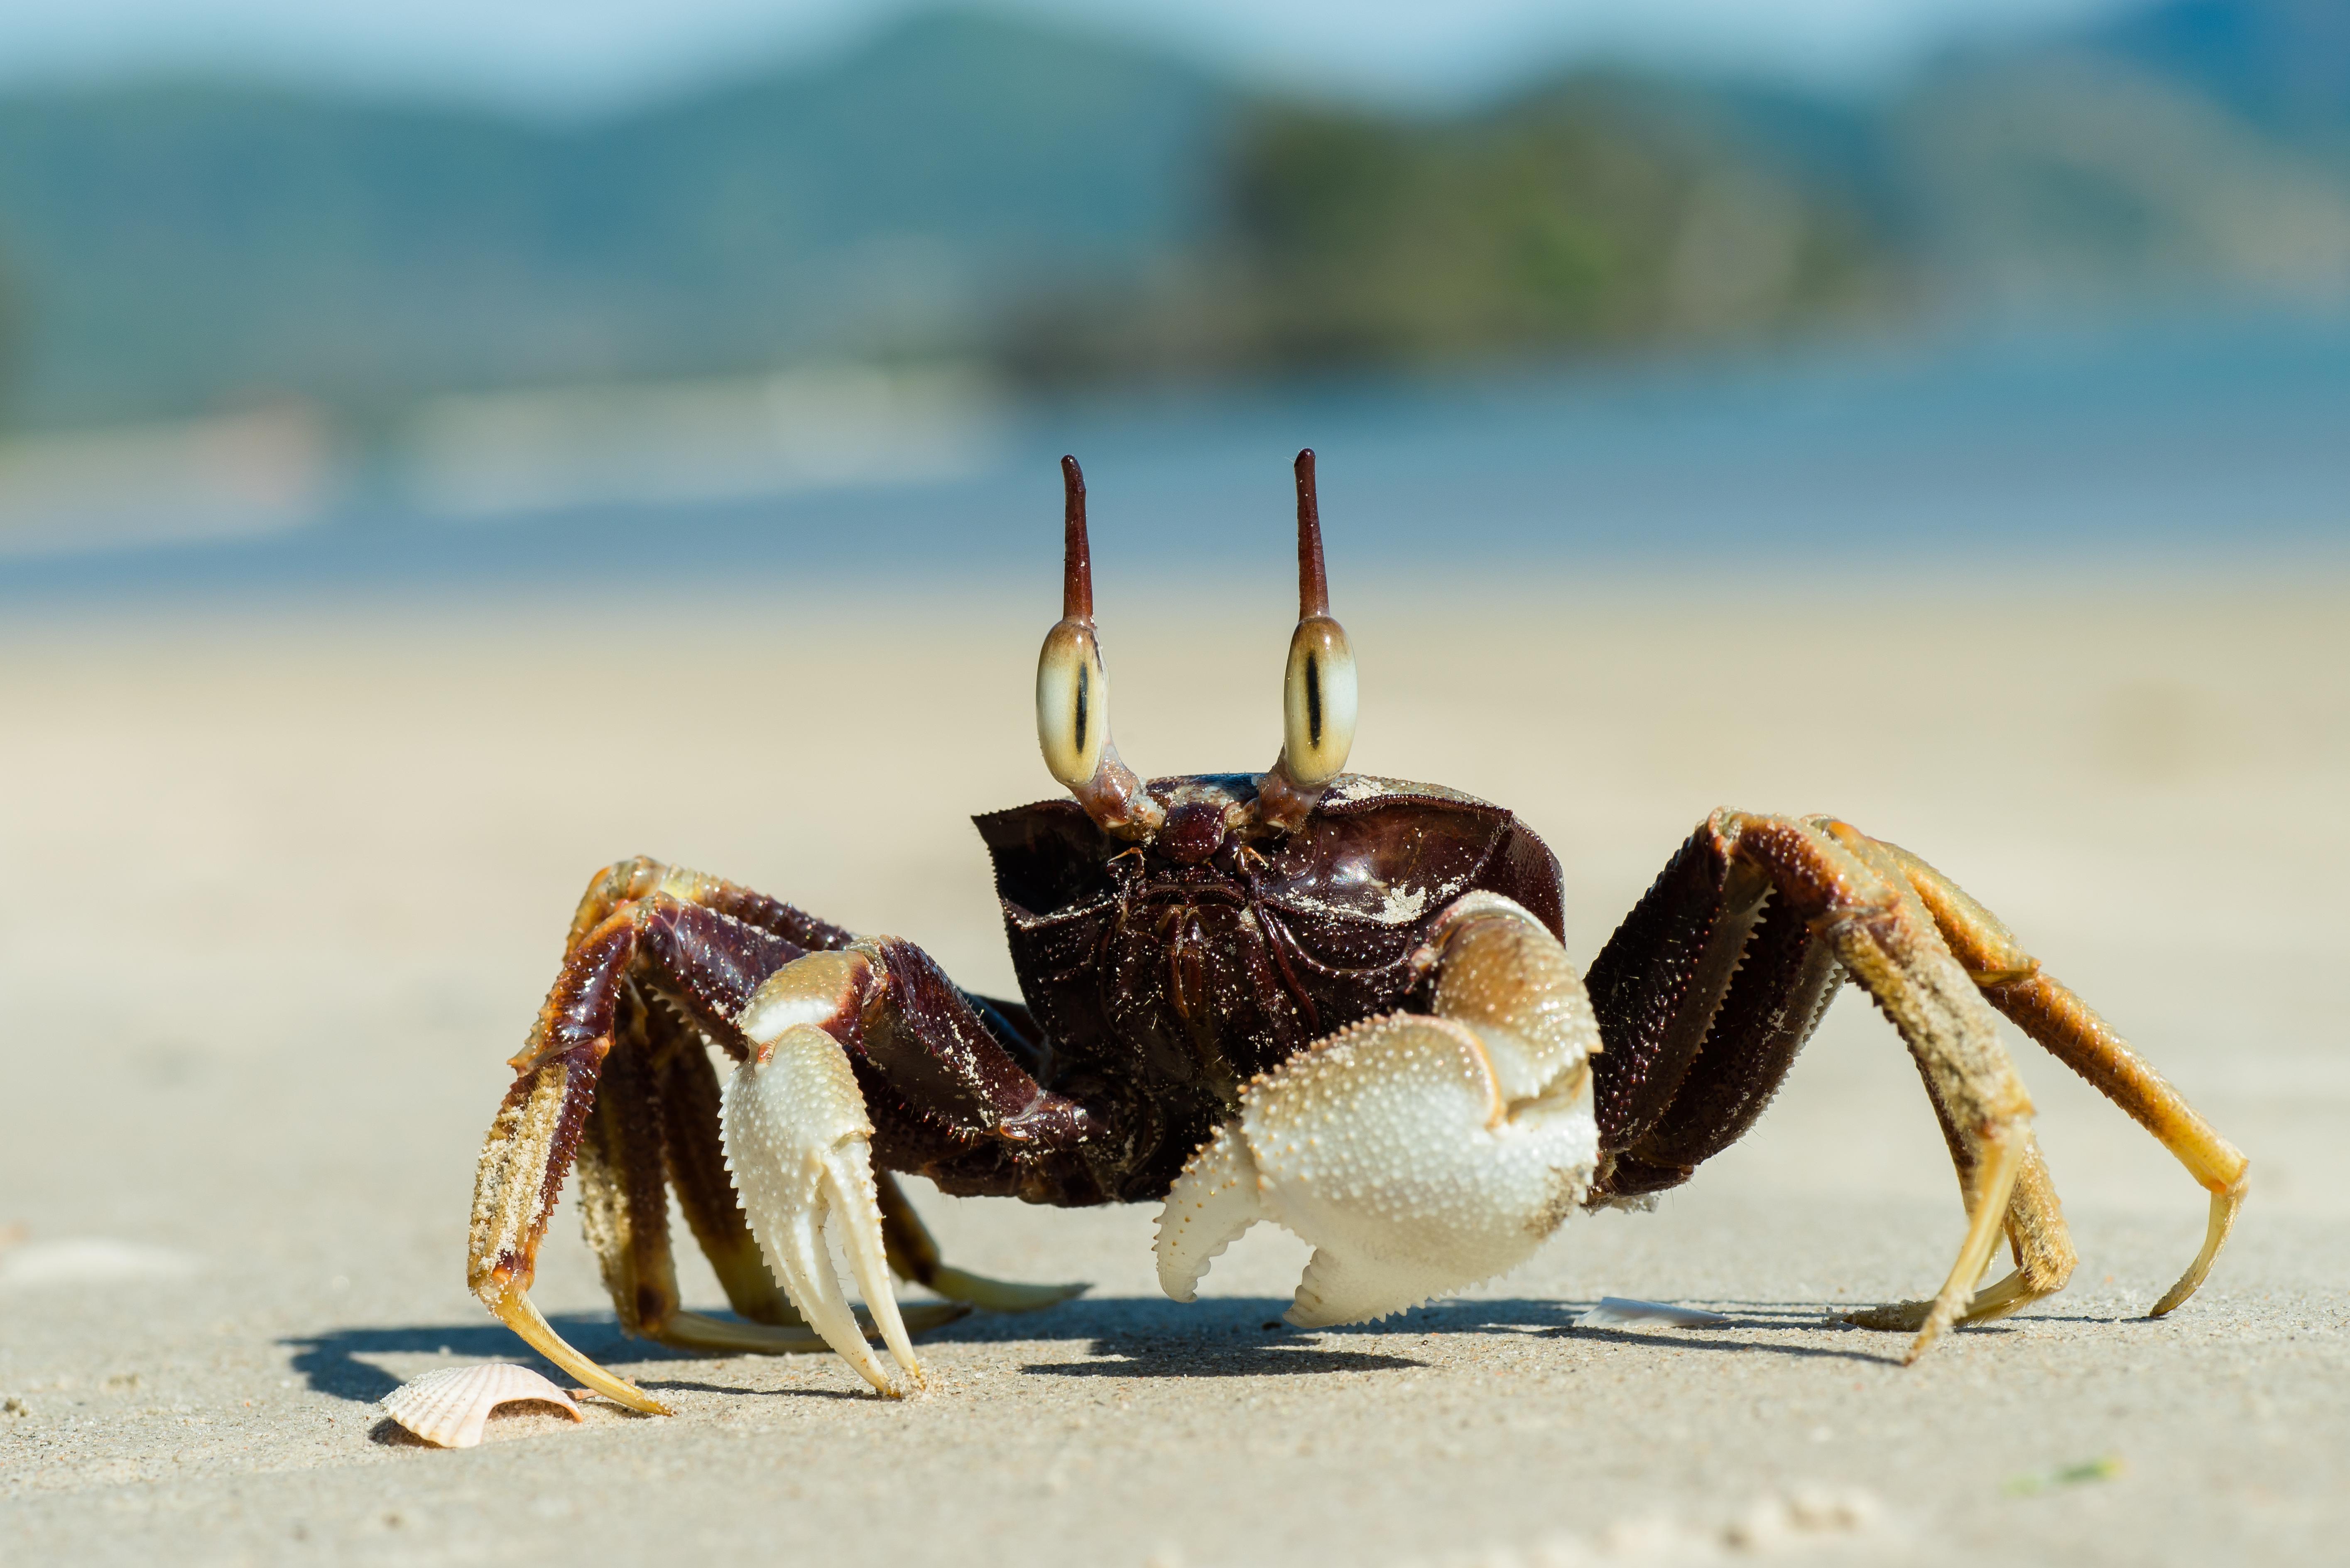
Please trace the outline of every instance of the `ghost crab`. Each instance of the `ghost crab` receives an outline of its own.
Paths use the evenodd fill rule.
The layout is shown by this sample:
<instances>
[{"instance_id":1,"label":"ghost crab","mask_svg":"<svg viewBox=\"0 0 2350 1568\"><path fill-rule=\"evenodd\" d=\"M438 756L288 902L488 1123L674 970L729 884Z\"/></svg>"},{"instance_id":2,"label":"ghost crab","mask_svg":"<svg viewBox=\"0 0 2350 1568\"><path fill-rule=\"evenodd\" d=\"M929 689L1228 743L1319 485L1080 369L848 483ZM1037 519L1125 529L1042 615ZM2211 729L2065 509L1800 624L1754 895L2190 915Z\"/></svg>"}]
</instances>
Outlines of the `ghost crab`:
<instances>
[{"instance_id":1,"label":"ghost crab","mask_svg":"<svg viewBox=\"0 0 2350 1568\"><path fill-rule=\"evenodd\" d=\"M1945 1134L1970 1218L1954 1265L1935 1296L1852 1314L1852 1323L1913 1334L1912 1360L1953 1323L1996 1318L2063 1287L2075 1261L1995 1009L2152 1132L2211 1196L2205 1243L2153 1315L2183 1303L2207 1275L2244 1197L2246 1159L1980 905L1919 858L1838 821L1718 811L1694 831L1580 979L1561 944L1561 872L1543 841L1509 812L1445 788L1345 774L1357 708L1353 655L1327 602L1311 452L1296 462L1301 614L1284 674L1284 746L1267 774L1139 780L1109 743L1107 680L1095 628L1082 475L1067 458L1064 615L1045 639L1035 692L1045 763L1074 797L982 815L1023 1001L963 992L912 942L856 934L733 883L637 858L596 877L479 1163L468 1280L491 1312L591 1388L647 1412L663 1407L566 1345L529 1301L536 1253L567 1168L577 1161L584 1224L624 1329L674 1346L715 1353L836 1350L884 1395L920 1380L910 1334L969 1310L1043 1307L1083 1287L1008 1285L945 1265L890 1173L921 1173L944 1190L1063 1205L1164 1199L1155 1246L1161 1285L1180 1302L1242 1231L1270 1219L1315 1247L1287 1315L1303 1327L1363 1322L1492 1277L1526 1260L1576 1207L1635 1204L1676 1185L1752 1126L1844 979L1862 986L1908 1044ZM670 1188L741 1321L681 1310L668 1243ZM826 1241L839 1243L870 1316L852 1312ZM2017 1267L1977 1290L2002 1231ZM892 1273L945 1299L899 1311ZM723 1089L704 1042L738 1063Z\"/></svg>"}]
</instances>

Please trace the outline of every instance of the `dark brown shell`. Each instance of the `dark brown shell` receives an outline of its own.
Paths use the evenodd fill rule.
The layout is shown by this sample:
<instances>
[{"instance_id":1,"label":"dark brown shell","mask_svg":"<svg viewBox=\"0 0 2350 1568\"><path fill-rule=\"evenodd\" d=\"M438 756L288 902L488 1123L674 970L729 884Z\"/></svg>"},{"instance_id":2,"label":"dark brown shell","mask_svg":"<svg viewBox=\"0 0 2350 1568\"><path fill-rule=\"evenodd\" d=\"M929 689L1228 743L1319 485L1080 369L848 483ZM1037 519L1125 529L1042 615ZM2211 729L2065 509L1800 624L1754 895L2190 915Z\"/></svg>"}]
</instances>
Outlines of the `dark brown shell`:
<instances>
[{"instance_id":1,"label":"dark brown shell","mask_svg":"<svg viewBox=\"0 0 2350 1568\"><path fill-rule=\"evenodd\" d=\"M1118 1169L1102 1173L1123 1199L1158 1196L1213 1125L1230 1112L1241 1085L1319 1038L1362 1019L1409 1006L1417 978L1409 961L1439 914L1462 894L1483 888L1517 899L1556 934L1561 927L1560 868L1545 845L1507 810L1440 787L1344 774L1296 833L1246 843L1229 837L1204 860L1189 834L1141 848L1106 835L1074 800L1049 801L975 818L993 858L1011 953L1028 1007L1051 1039L1042 1078L1047 1087L1107 1108L1123 1126ZM1148 786L1171 815L1191 824L1254 798L1255 775L1203 775L1155 780Z\"/></svg>"}]
</instances>

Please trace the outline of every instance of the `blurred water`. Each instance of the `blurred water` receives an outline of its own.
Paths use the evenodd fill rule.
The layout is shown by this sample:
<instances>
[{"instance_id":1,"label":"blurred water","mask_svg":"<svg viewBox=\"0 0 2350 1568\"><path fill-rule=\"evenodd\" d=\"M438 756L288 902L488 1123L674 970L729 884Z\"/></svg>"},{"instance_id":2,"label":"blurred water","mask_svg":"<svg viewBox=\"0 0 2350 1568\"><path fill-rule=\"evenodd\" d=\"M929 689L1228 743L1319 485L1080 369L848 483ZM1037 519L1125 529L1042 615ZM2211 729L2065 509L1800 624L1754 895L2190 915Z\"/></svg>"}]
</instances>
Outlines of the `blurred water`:
<instances>
[{"instance_id":1,"label":"blurred water","mask_svg":"<svg viewBox=\"0 0 2350 1568\"><path fill-rule=\"evenodd\" d=\"M2116 572L2337 560L2350 543L2350 322L2268 319L2116 334L2091 331L1679 364L1088 399L1010 410L957 469L743 499L571 506L457 523L390 497L342 503L314 526L244 539L87 546L0 561L0 595L20 600L240 592L417 591L654 578L901 579L933 586L1050 574L1058 553L1058 453L1077 452L1091 479L1097 557L1106 576L1278 579L1288 545L1288 458L1301 443L1318 448L1335 573L1490 577L1496 570L1706 566L1720 574L1896 566L1991 576L2056 566Z\"/></svg>"}]
</instances>

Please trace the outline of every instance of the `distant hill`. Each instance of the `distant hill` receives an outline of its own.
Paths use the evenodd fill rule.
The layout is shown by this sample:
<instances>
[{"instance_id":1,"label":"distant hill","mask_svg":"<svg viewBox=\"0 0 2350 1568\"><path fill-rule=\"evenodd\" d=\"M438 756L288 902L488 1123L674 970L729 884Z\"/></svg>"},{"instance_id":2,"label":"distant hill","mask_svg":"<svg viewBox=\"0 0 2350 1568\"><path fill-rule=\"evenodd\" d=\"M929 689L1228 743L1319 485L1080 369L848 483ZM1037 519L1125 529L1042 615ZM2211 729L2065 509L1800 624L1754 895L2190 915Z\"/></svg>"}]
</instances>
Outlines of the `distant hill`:
<instances>
[{"instance_id":1,"label":"distant hill","mask_svg":"<svg viewBox=\"0 0 2350 1568\"><path fill-rule=\"evenodd\" d=\"M2337 163L2350 163L2350 6L2338 0L2178 0L2127 13L2085 36L2083 44L2101 54L2188 85L2248 124Z\"/></svg>"},{"instance_id":2,"label":"distant hill","mask_svg":"<svg viewBox=\"0 0 2350 1568\"><path fill-rule=\"evenodd\" d=\"M161 85L0 98L0 257L17 279L27 331L16 407L41 421L121 417L294 394L366 410L438 388L740 369L810 352L870 354L951 343L1002 294L1131 271L1201 226L1230 92L1193 68L1134 49L1008 22L948 15L911 21L837 64L743 82L652 111L566 130L459 110L372 105L261 88Z\"/></svg>"},{"instance_id":3,"label":"distant hill","mask_svg":"<svg viewBox=\"0 0 2350 1568\"><path fill-rule=\"evenodd\" d=\"M1742 338L1898 319L1914 309L1908 266L1864 151L1872 140L1855 116L1799 99L1604 73L1579 73L1477 114L1429 123L1301 104L1258 104L1244 115L1226 163L1220 212L1180 265L1094 299L1058 296L1010 317L1000 342L1005 361L1045 377L1311 369L1581 350L1619 353L1648 344Z\"/></svg>"},{"instance_id":4,"label":"distant hill","mask_svg":"<svg viewBox=\"0 0 2350 1568\"><path fill-rule=\"evenodd\" d=\"M2179 0L2126 13L2090 30L1944 57L1877 102L1837 102L1731 83L1576 72L1492 108L1433 122L1283 104L1249 112L1227 166L1222 231L1195 250L1191 268L1108 297L1015 317L1003 342L1012 361L1069 378L1555 353L1873 327L1959 314L2071 318L2254 305L2342 307L2350 290L2350 0Z\"/></svg>"},{"instance_id":5,"label":"distant hill","mask_svg":"<svg viewBox=\"0 0 2350 1568\"><path fill-rule=\"evenodd\" d=\"M232 85L155 84L0 97L0 363L9 414L25 424L76 424L302 399L363 426L436 390L736 372L807 358L992 355L1019 372L1066 378L1399 363L1794 333L1960 311L2124 311L2232 298L2338 303L2350 296L2350 5L2341 0L2168 0L2073 34L1942 60L1878 103L1833 102L1736 84L1580 72L1471 112L1439 119L1268 99L1152 50L1030 24L955 13L905 21L837 62L743 78L650 110L574 127Z\"/></svg>"},{"instance_id":6,"label":"distant hill","mask_svg":"<svg viewBox=\"0 0 2350 1568\"><path fill-rule=\"evenodd\" d=\"M1887 111L1887 133L1916 224L1920 253L1939 274L1946 293L1981 306L2106 311L2218 297L2338 303L2350 294L2350 6L2340 0L2175 0L2138 9L2077 36L1951 59L1926 75Z\"/></svg>"}]
</instances>

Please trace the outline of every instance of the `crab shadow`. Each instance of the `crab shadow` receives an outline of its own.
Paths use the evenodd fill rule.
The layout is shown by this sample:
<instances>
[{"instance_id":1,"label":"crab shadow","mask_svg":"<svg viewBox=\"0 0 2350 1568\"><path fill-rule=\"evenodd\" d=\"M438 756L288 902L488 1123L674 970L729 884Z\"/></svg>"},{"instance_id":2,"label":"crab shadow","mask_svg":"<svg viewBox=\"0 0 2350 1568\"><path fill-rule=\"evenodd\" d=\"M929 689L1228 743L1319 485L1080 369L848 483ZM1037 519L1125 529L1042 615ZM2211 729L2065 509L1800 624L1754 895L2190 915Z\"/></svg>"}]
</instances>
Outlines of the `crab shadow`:
<instances>
[{"instance_id":1,"label":"crab shadow","mask_svg":"<svg viewBox=\"0 0 2350 1568\"><path fill-rule=\"evenodd\" d=\"M1211 1297L1185 1305L1155 1296L1087 1296L1037 1314L978 1314L923 1336L925 1344L1084 1344L1076 1358L1027 1362L1021 1370L1036 1376L1131 1378L1235 1377L1406 1372L1431 1365L1410 1353L1431 1336L1508 1334L1645 1349L1701 1352L1727 1357L1765 1355L1898 1366L1908 1339L1835 1324L1825 1303L1723 1303L1725 1324L1696 1329L1576 1326L1575 1319L1595 1302L1519 1298L1446 1301L1410 1310L1379 1323L1318 1331L1296 1330L1281 1318L1290 1303L1279 1297ZM356 1404L374 1404L400 1385L372 1358L395 1355L520 1361L563 1383L567 1376L538 1356L502 1324L481 1323L344 1328L278 1341L294 1351L289 1366L311 1389ZM550 1319L559 1334L600 1364L634 1368L631 1376L648 1389L744 1392L688 1376L661 1377L661 1363L673 1363L681 1375L712 1363L709 1358L626 1337L609 1315L568 1314ZM789 1389L812 1397L858 1398L855 1390ZM2012 1332L2002 1322L1960 1330L1968 1334Z\"/></svg>"},{"instance_id":2,"label":"crab shadow","mask_svg":"<svg viewBox=\"0 0 2350 1568\"><path fill-rule=\"evenodd\" d=\"M1042 1321L1003 1316L975 1318L938 1337L972 1341L1089 1337L1089 1362L1032 1364L1025 1371L1046 1376L1255 1376L1269 1373L1406 1370L1429 1365L1409 1355L1409 1343L1440 1335L1508 1335L1659 1351L1696 1351L1724 1357L1771 1356L1900 1368L1911 1337L1908 1333L1879 1333L1837 1320L1848 1303L1818 1302L1721 1302L1713 1306L1725 1322L1694 1328L1581 1325L1576 1321L1596 1300L1507 1298L1442 1301L1409 1310L1378 1323L1323 1330L1298 1330L1281 1319L1289 1301L1272 1297L1205 1298L1187 1306L1152 1296L1087 1298L1055 1310L1053 1329L1041 1334ZM1952 1334L2007 1337L2031 1320L2004 1320L1954 1328Z\"/></svg>"},{"instance_id":3,"label":"crab shadow","mask_svg":"<svg viewBox=\"0 0 2350 1568\"><path fill-rule=\"evenodd\" d=\"M1503 1334L1733 1356L1763 1355L1898 1366L1908 1337L1877 1334L1832 1322L1822 1303L1725 1303L1723 1324L1700 1329L1662 1330L1577 1325L1575 1320L1596 1303L1516 1298L1442 1302L1408 1311L1379 1323L1318 1331L1296 1330L1280 1318L1289 1302L1273 1297L1208 1298L1189 1305L1139 1296L1089 1298L1055 1309L1050 1319L977 1318L939 1335L942 1339L1015 1341L1087 1338L1086 1360L1031 1363L1023 1369L1034 1376L1157 1378L1406 1371L1430 1365L1409 1353L1432 1336Z\"/></svg>"},{"instance_id":4,"label":"crab shadow","mask_svg":"<svg viewBox=\"0 0 2350 1568\"><path fill-rule=\"evenodd\" d=\"M1050 1327L1041 1318L1024 1328L1017 1319L994 1319L964 1325L978 1330L958 1337L1032 1342L1039 1338L1087 1341L1083 1360L1028 1362L1020 1369L1028 1376L1150 1379L1308 1376L1415 1370L1430 1364L1388 1348L1342 1348L1327 1343L1322 1335L1295 1329L1279 1318L1288 1302L1273 1298L1211 1298L1187 1305L1150 1297L1086 1298L1055 1310Z\"/></svg>"}]
</instances>

